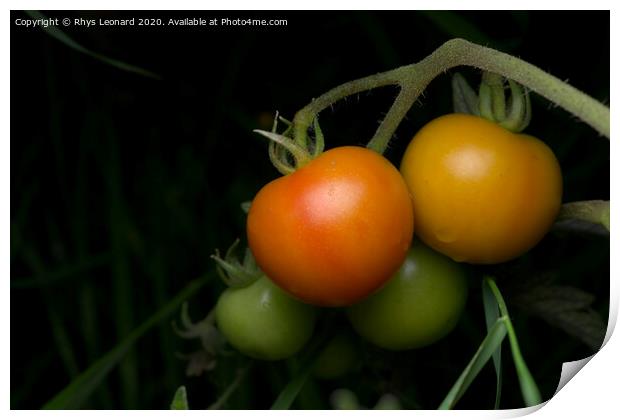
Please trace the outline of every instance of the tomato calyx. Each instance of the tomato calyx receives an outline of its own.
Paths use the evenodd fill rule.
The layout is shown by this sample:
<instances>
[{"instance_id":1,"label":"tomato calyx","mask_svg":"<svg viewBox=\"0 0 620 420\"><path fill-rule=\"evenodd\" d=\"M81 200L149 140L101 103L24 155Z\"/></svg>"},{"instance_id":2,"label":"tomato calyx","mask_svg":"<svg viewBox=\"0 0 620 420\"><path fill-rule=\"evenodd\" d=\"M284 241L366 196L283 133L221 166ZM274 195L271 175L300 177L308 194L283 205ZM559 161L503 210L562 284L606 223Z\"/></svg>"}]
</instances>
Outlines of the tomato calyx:
<instances>
[{"instance_id":1,"label":"tomato calyx","mask_svg":"<svg viewBox=\"0 0 620 420\"><path fill-rule=\"evenodd\" d=\"M258 280L263 274L259 267L258 267L250 249L246 247L243 260L241 262L235 254L235 251L240 241L239 239L236 239L227 251L223 259L220 255L219 250L215 249L215 253L210 257L216 261L216 269L223 282L228 286L234 288L241 288L246 287Z\"/></svg>"},{"instance_id":2,"label":"tomato calyx","mask_svg":"<svg viewBox=\"0 0 620 420\"><path fill-rule=\"evenodd\" d=\"M181 326L180 328L174 320L172 323L172 327L175 333L180 337L187 340L198 339L201 344L201 348L189 354L178 353L177 357L187 361L187 374L190 376L199 376L206 372L211 371L215 369L218 355L225 354L224 345L226 341L214 324L215 313L213 310L203 319L194 323L190 317L187 302L183 302L180 314Z\"/></svg>"},{"instance_id":3,"label":"tomato calyx","mask_svg":"<svg viewBox=\"0 0 620 420\"><path fill-rule=\"evenodd\" d=\"M454 112L480 116L493 122L510 131L517 133L522 131L529 125L531 118L531 104L529 96L529 91L519 84L496 73L484 72L478 94L470 87L464 77L458 73L454 75L452 81ZM507 88L511 91L508 97L505 92Z\"/></svg>"},{"instance_id":4,"label":"tomato calyx","mask_svg":"<svg viewBox=\"0 0 620 420\"><path fill-rule=\"evenodd\" d=\"M318 117L314 117L312 129L313 136L305 136L299 142L288 136L294 131L294 126L292 122L280 116L276 110L273 127L270 132L262 130L252 130L256 133L266 138L270 141L269 146L269 156L272 163L281 174L285 175L290 174L304 166L323 152L325 143L323 134L318 121ZM284 123L287 127L280 135L277 131L278 127L278 122Z\"/></svg>"},{"instance_id":5,"label":"tomato calyx","mask_svg":"<svg viewBox=\"0 0 620 420\"><path fill-rule=\"evenodd\" d=\"M528 126L531 119L531 105L528 91L519 84L498 74L487 72L484 71L479 91L479 110L482 117L494 122L507 129L514 132L521 132ZM510 91L510 95L507 99L505 94L506 80Z\"/></svg>"}]
</instances>

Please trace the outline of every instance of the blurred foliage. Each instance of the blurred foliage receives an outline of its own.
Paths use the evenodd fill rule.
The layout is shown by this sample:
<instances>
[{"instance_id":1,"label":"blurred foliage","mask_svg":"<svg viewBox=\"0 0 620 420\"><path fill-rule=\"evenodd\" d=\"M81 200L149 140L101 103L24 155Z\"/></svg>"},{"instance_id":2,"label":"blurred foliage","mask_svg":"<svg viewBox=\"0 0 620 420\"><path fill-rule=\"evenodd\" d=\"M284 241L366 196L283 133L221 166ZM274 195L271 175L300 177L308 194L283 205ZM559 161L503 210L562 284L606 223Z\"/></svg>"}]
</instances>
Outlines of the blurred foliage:
<instances>
[{"instance_id":1,"label":"blurred foliage","mask_svg":"<svg viewBox=\"0 0 620 420\"><path fill-rule=\"evenodd\" d=\"M288 27L66 28L66 35L88 50L157 73L161 81L126 72L70 48L41 30L11 26L11 408L39 408L169 303L190 281L214 269L209 254L245 235L245 215L238 205L251 199L261 186L278 175L268 160L266 143L250 132L254 128L269 129L276 108L285 118L336 84L422 59L446 40L458 36L500 49L533 63L607 103L609 99L609 12L481 12L94 12L49 12L49 17L241 17L288 18ZM331 395L337 389L351 390L360 406L373 407L384 394L408 409L437 407L487 334L479 283L483 273L494 275L507 300L523 355L546 400L555 392L562 362L587 357L599 344L609 301L609 236L557 230L550 233L534 250L516 261L493 267L471 267L471 297L461 322L451 335L429 348L391 354L359 341L360 366L343 378L322 382L309 378L293 403L292 408L332 408ZM177 356L195 353L200 343L179 339L168 322L161 322L138 339L120 365L103 378L82 406L86 408L167 408L180 385L186 386L190 408L269 408L298 371L299 360L273 363L252 362L233 351L219 358L214 369L197 376L185 376L187 362ZM609 142L534 94L532 123L527 131L546 141L556 154L564 171L564 201L609 199ZM396 92L388 88L358 95L320 114L327 147L367 142ZM386 156L397 164L409 139L427 120L451 111L450 73L435 80L398 130ZM488 364L456 408L492 408L496 392L494 368ZM211 281L191 301L192 319L206 317L224 286ZM501 408L521 407L520 387L513 367L504 366ZM459 69L470 82L480 77L477 70ZM553 283L528 284L552 271ZM346 330L347 323L336 310L333 323ZM11 19L28 15L13 10Z\"/></svg>"}]
</instances>

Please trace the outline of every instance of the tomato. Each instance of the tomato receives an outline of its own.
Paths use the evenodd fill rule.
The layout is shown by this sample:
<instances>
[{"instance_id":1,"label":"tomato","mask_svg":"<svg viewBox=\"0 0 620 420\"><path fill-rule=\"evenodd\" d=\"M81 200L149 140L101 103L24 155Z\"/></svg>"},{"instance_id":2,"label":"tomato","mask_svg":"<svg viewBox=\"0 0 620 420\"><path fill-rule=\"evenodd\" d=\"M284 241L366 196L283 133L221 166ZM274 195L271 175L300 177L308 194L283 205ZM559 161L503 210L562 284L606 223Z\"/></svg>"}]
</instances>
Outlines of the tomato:
<instances>
[{"instance_id":1,"label":"tomato","mask_svg":"<svg viewBox=\"0 0 620 420\"><path fill-rule=\"evenodd\" d=\"M562 194L562 178L559 164L552 151L541 141L528 135L516 134L480 117L462 114L450 114L431 121L416 134L406 150L400 168L412 195L416 220L416 233L426 244L458 261L485 264L500 263L520 256L538 243L549 230L560 210Z\"/></svg>"},{"instance_id":2,"label":"tomato","mask_svg":"<svg viewBox=\"0 0 620 420\"><path fill-rule=\"evenodd\" d=\"M467 295L467 288L465 272L459 264L416 241L409 252L403 265L386 286L363 301L347 309L347 315L357 333L370 342L380 347L391 350L401 350L417 348L432 344L450 332L455 326L465 306Z\"/></svg>"},{"instance_id":3,"label":"tomato","mask_svg":"<svg viewBox=\"0 0 620 420\"><path fill-rule=\"evenodd\" d=\"M276 179L262 188L253 200L248 214L247 231L249 246L260 268L277 284L291 294L308 303L324 306L344 306L358 301L382 286L401 265L411 241L413 232L413 212L411 199L404 181L396 168L380 154L362 147L346 146L329 150L292 174Z\"/></svg>"},{"instance_id":4,"label":"tomato","mask_svg":"<svg viewBox=\"0 0 620 420\"><path fill-rule=\"evenodd\" d=\"M316 308L305 304L289 296L275 285L267 277L263 276L248 286L241 288L229 288L222 293L216 305L215 317L218 328L234 348L251 357L264 360L277 360L287 358L295 354L306 344L313 332L316 316Z\"/></svg>"},{"instance_id":5,"label":"tomato","mask_svg":"<svg viewBox=\"0 0 620 420\"><path fill-rule=\"evenodd\" d=\"M330 340L318 356L315 362L313 369L314 376L320 379L336 379L342 377L353 369L358 361L358 355L357 348L350 334L344 333L340 333Z\"/></svg>"}]
</instances>

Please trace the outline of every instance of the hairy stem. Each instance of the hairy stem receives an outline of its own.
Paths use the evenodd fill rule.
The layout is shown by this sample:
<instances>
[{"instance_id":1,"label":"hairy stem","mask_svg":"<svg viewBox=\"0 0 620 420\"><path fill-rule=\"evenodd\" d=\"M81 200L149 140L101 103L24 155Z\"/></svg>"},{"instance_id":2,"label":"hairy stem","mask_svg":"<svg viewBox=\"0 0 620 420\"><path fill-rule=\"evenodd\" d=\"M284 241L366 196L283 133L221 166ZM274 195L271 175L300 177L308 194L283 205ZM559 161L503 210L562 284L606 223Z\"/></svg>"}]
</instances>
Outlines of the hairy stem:
<instances>
[{"instance_id":1,"label":"hairy stem","mask_svg":"<svg viewBox=\"0 0 620 420\"><path fill-rule=\"evenodd\" d=\"M451 68L461 65L467 65L498 74L513 80L546 98L569 112L591 126L608 139L610 135L610 109L593 98L531 64L510 55L460 39L453 39L444 44L420 62L346 83L331 90L314 100L296 114L293 122L295 127L295 138L298 143L305 144L308 129L317 114L334 103L347 96L382 86L397 85L401 86L401 91L385 119L369 143L369 147L383 153L399 122L426 87L435 77Z\"/></svg>"}]
</instances>

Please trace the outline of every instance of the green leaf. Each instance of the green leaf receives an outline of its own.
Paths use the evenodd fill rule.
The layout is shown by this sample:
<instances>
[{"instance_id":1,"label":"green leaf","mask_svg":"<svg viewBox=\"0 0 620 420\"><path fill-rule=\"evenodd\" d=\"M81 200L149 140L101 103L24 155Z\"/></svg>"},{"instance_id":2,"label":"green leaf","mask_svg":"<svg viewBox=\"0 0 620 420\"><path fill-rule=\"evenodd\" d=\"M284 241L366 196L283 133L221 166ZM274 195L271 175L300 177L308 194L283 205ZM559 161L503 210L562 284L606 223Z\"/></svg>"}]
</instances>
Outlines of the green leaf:
<instances>
[{"instance_id":1,"label":"green leaf","mask_svg":"<svg viewBox=\"0 0 620 420\"><path fill-rule=\"evenodd\" d=\"M498 318L488 331L487 335L482 342L479 348L474 355L470 362L463 371L440 405L438 409L452 409L468 388L484 366L492 356L496 350L501 344L506 334L506 330L504 318Z\"/></svg>"},{"instance_id":2,"label":"green leaf","mask_svg":"<svg viewBox=\"0 0 620 420\"><path fill-rule=\"evenodd\" d=\"M532 406L540 404L542 400L540 392L534 379L529 370L521 353L516 334L510 320L506 304L495 282L492 278L488 277L484 280L487 283L496 299L501 314L505 324L509 340L514 363L517 373L523 398L526 406Z\"/></svg>"},{"instance_id":3,"label":"green leaf","mask_svg":"<svg viewBox=\"0 0 620 420\"><path fill-rule=\"evenodd\" d=\"M106 56L92 51L84 47L75 41L56 26L51 25L41 28L50 35L71 48L77 51L92 57L107 64L125 71L137 74L154 79L161 79L161 76L137 66L132 65ZM37 11L25 11L25 13L35 19L46 19L46 16Z\"/></svg>"},{"instance_id":4,"label":"green leaf","mask_svg":"<svg viewBox=\"0 0 620 420\"><path fill-rule=\"evenodd\" d=\"M487 330L490 331L497 319L500 317L498 305L487 283L483 280L482 286L483 300ZM502 379L501 350L501 342L493 354L493 361L496 374L496 395L494 409L499 409L501 397Z\"/></svg>"},{"instance_id":5,"label":"green leaf","mask_svg":"<svg viewBox=\"0 0 620 420\"><path fill-rule=\"evenodd\" d=\"M42 409L77 409L87 399L107 375L123 358L136 342L140 338L148 331L171 315L179 305L197 292L207 281L212 276L206 276L191 282L163 307L133 331L115 347L78 376L66 387L44 405Z\"/></svg>"},{"instance_id":6,"label":"green leaf","mask_svg":"<svg viewBox=\"0 0 620 420\"><path fill-rule=\"evenodd\" d=\"M594 300L594 296L579 289L571 286L543 284L523 290L512 298L513 303L528 314L539 317L552 326L560 329L589 346L592 350L597 351L601 347L606 331L606 323L599 314L590 307Z\"/></svg>"},{"instance_id":7,"label":"green leaf","mask_svg":"<svg viewBox=\"0 0 620 420\"><path fill-rule=\"evenodd\" d=\"M175 393L172 401L170 407L171 410L188 410L189 408L187 398L186 386L180 386Z\"/></svg>"}]
</instances>

